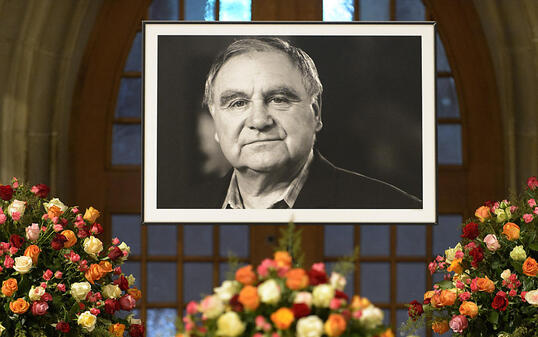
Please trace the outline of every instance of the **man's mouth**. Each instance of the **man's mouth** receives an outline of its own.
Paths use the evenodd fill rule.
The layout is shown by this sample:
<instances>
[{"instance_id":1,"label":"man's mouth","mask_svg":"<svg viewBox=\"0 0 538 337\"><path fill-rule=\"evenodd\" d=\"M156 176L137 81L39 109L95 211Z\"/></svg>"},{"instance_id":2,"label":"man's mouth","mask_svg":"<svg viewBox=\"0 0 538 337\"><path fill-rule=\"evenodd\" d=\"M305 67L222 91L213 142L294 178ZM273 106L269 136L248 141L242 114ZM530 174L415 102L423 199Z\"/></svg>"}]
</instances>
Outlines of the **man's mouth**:
<instances>
[{"instance_id":1,"label":"man's mouth","mask_svg":"<svg viewBox=\"0 0 538 337\"><path fill-rule=\"evenodd\" d=\"M261 143L271 142L280 141L283 139L277 138L269 138L267 139L258 139L246 142L244 145L247 145Z\"/></svg>"}]
</instances>

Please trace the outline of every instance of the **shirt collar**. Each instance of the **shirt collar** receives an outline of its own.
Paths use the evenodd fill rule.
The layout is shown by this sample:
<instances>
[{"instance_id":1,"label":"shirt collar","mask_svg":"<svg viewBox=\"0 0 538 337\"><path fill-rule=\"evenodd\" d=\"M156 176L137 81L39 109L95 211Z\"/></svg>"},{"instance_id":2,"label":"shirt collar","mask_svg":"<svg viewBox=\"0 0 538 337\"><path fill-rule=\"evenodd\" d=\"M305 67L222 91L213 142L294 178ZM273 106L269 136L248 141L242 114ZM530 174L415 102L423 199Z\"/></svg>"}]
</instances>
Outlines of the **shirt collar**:
<instances>
[{"instance_id":1,"label":"shirt collar","mask_svg":"<svg viewBox=\"0 0 538 337\"><path fill-rule=\"evenodd\" d=\"M270 208L292 208L307 179L310 167L314 157L312 149L306 162L299 173L291 182L280 198L275 201ZM244 209L243 199L242 199L237 182L237 177L234 169L232 175L226 196L222 206L223 209L229 208L236 209Z\"/></svg>"}]
</instances>

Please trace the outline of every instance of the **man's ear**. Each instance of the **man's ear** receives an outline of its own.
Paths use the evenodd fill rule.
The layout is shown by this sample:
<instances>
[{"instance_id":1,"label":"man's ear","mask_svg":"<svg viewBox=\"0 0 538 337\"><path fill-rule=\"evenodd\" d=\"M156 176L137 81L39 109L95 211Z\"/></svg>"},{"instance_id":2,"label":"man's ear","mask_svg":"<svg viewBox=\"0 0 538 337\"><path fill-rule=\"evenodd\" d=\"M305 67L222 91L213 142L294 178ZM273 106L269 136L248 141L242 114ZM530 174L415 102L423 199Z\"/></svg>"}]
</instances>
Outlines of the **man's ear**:
<instances>
[{"instance_id":1,"label":"man's ear","mask_svg":"<svg viewBox=\"0 0 538 337\"><path fill-rule=\"evenodd\" d=\"M220 144L220 141L217 133L215 131L214 136L214 138L216 142Z\"/></svg>"},{"instance_id":2,"label":"man's ear","mask_svg":"<svg viewBox=\"0 0 538 337\"><path fill-rule=\"evenodd\" d=\"M313 102L312 103L312 109L314 113L314 118L316 122L315 130L317 132L321 130L323 125L321 117L321 97L318 97L318 99L314 98Z\"/></svg>"}]
</instances>

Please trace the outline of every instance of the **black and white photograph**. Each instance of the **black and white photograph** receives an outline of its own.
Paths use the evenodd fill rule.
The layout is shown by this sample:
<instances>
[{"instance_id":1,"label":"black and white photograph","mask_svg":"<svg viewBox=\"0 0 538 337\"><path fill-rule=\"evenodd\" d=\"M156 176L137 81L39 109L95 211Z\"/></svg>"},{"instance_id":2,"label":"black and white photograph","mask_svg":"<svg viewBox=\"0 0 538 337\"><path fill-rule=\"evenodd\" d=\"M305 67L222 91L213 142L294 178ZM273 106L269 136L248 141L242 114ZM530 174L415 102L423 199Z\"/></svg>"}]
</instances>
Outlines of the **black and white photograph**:
<instances>
[{"instance_id":1,"label":"black and white photograph","mask_svg":"<svg viewBox=\"0 0 538 337\"><path fill-rule=\"evenodd\" d=\"M144 83L143 206L145 223L204 223L218 221L222 223L280 223L292 220L298 223L334 222L359 223L431 223L436 223L435 84L434 23L385 24L351 23L347 24L305 23L183 23L144 22Z\"/></svg>"}]
</instances>

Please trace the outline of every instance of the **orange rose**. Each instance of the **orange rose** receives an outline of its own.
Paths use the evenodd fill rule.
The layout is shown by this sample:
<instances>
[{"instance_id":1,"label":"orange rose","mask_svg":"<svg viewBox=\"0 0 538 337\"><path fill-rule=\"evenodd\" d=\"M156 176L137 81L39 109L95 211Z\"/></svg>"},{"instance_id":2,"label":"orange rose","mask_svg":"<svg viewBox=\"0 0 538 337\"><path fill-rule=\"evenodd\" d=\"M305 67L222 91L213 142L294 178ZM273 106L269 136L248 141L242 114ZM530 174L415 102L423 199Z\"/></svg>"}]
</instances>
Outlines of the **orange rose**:
<instances>
[{"instance_id":1,"label":"orange rose","mask_svg":"<svg viewBox=\"0 0 538 337\"><path fill-rule=\"evenodd\" d=\"M12 312L16 313L17 314L22 314L26 312L29 308L30 306L31 305L22 298L20 298L12 302L10 302L9 306Z\"/></svg>"},{"instance_id":2,"label":"orange rose","mask_svg":"<svg viewBox=\"0 0 538 337\"><path fill-rule=\"evenodd\" d=\"M248 310L252 310L252 311L256 310L260 303L260 300L257 292L257 288L253 286L249 285L247 285L240 291L238 301Z\"/></svg>"},{"instance_id":3,"label":"orange rose","mask_svg":"<svg viewBox=\"0 0 538 337\"><path fill-rule=\"evenodd\" d=\"M77 239L76 235L73 231L69 230L65 230L60 233L63 235L68 239L68 241L64 243L64 248L69 248L75 245L77 241Z\"/></svg>"},{"instance_id":4,"label":"orange rose","mask_svg":"<svg viewBox=\"0 0 538 337\"><path fill-rule=\"evenodd\" d=\"M344 317L342 315L332 313L327 320L324 325L324 329L326 333L329 337L337 337L341 335L346 329L346 321Z\"/></svg>"},{"instance_id":5,"label":"orange rose","mask_svg":"<svg viewBox=\"0 0 538 337\"><path fill-rule=\"evenodd\" d=\"M451 264L447 269L447 271L451 272L455 272L457 274L461 274L463 271L463 267L461 266L462 258L457 258L459 259L454 259L451 263Z\"/></svg>"},{"instance_id":6,"label":"orange rose","mask_svg":"<svg viewBox=\"0 0 538 337\"><path fill-rule=\"evenodd\" d=\"M138 289L135 287L127 290L127 293L130 295L137 301L142 297L142 292Z\"/></svg>"},{"instance_id":7,"label":"orange rose","mask_svg":"<svg viewBox=\"0 0 538 337\"><path fill-rule=\"evenodd\" d=\"M236 271L236 273L235 277L237 281L245 285L251 285L255 283L256 281L256 275L253 271L252 269L252 265L247 265L247 266L240 268Z\"/></svg>"},{"instance_id":8,"label":"orange rose","mask_svg":"<svg viewBox=\"0 0 538 337\"><path fill-rule=\"evenodd\" d=\"M371 302L365 297L361 297L357 295L354 295L351 302L351 309L355 311L357 310L361 310L369 306L370 306Z\"/></svg>"},{"instance_id":9,"label":"orange rose","mask_svg":"<svg viewBox=\"0 0 538 337\"><path fill-rule=\"evenodd\" d=\"M305 270L301 268L290 269L286 274L286 286L292 290L299 290L304 288L308 286L309 282L309 279L307 274Z\"/></svg>"},{"instance_id":10,"label":"orange rose","mask_svg":"<svg viewBox=\"0 0 538 337\"><path fill-rule=\"evenodd\" d=\"M294 315L292 311L288 308L283 307L272 313L270 317L273 322L277 328L281 330L285 330L288 329L291 324L294 320Z\"/></svg>"},{"instance_id":11,"label":"orange rose","mask_svg":"<svg viewBox=\"0 0 538 337\"><path fill-rule=\"evenodd\" d=\"M2 286L1 290L2 294L3 294L8 297L13 295L18 289L18 285L17 280L13 278L10 278L2 282Z\"/></svg>"},{"instance_id":12,"label":"orange rose","mask_svg":"<svg viewBox=\"0 0 538 337\"><path fill-rule=\"evenodd\" d=\"M473 318L477 316L478 312L478 307L474 302L466 301L465 301L460 305L459 310L460 314L469 316L469 317Z\"/></svg>"},{"instance_id":13,"label":"orange rose","mask_svg":"<svg viewBox=\"0 0 538 337\"><path fill-rule=\"evenodd\" d=\"M395 337L395 336L392 330L390 329L392 328L388 328L388 329L384 331L381 335L378 336L380 337Z\"/></svg>"},{"instance_id":14,"label":"orange rose","mask_svg":"<svg viewBox=\"0 0 538 337\"><path fill-rule=\"evenodd\" d=\"M442 290L440 296L440 302L441 306L450 306L454 304L457 298L457 294L455 292L447 290Z\"/></svg>"},{"instance_id":15,"label":"orange rose","mask_svg":"<svg viewBox=\"0 0 538 337\"><path fill-rule=\"evenodd\" d=\"M489 207L485 206L480 206L475 212L475 216L482 222L485 222L483 221L491 216Z\"/></svg>"},{"instance_id":16,"label":"orange rose","mask_svg":"<svg viewBox=\"0 0 538 337\"><path fill-rule=\"evenodd\" d=\"M292 259L290 255L287 251L278 251L274 253L274 259L277 264L277 267L281 268L284 267L291 267L292 263Z\"/></svg>"},{"instance_id":17,"label":"orange rose","mask_svg":"<svg viewBox=\"0 0 538 337\"><path fill-rule=\"evenodd\" d=\"M511 241L516 240L519 238L520 231L520 227L514 223L510 222L507 222L503 227L503 232L502 232L507 238L507 239Z\"/></svg>"},{"instance_id":18,"label":"orange rose","mask_svg":"<svg viewBox=\"0 0 538 337\"><path fill-rule=\"evenodd\" d=\"M51 219L55 217L59 217L63 213L59 207L57 206L54 205L50 206L47 213L49 218Z\"/></svg>"},{"instance_id":19,"label":"orange rose","mask_svg":"<svg viewBox=\"0 0 538 337\"><path fill-rule=\"evenodd\" d=\"M86 278L90 283L94 284L94 281L96 281L100 279L105 273L100 265L96 264L92 264L89 268L85 273Z\"/></svg>"},{"instance_id":20,"label":"orange rose","mask_svg":"<svg viewBox=\"0 0 538 337\"><path fill-rule=\"evenodd\" d=\"M490 293L491 293L495 290L495 286L493 282L487 276L484 278L477 278L477 287L479 291L484 291Z\"/></svg>"},{"instance_id":21,"label":"orange rose","mask_svg":"<svg viewBox=\"0 0 538 337\"><path fill-rule=\"evenodd\" d=\"M24 256L30 257L32 260L32 265L35 266L37 265L39 255L41 251L39 247L35 245L31 245L27 247L24 253Z\"/></svg>"},{"instance_id":22,"label":"orange rose","mask_svg":"<svg viewBox=\"0 0 538 337\"><path fill-rule=\"evenodd\" d=\"M87 221L91 224L93 224L100 215L100 212L94 208L92 207L88 208L90 209L86 209L83 219Z\"/></svg>"},{"instance_id":23,"label":"orange rose","mask_svg":"<svg viewBox=\"0 0 538 337\"><path fill-rule=\"evenodd\" d=\"M442 304L441 297L441 293L434 293L432 297L431 298L430 304L435 307L438 308L442 307L443 306Z\"/></svg>"},{"instance_id":24,"label":"orange rose","mask_svg":"<svg viewBox=\"0 0 538 337\"><path fill-rule=\"evenodd\" d=\"M443 334L449 330L449 326L448 321L444 320L440 321L434 321L432 324L432 329L435 333L439 334Z\"/></svg>"},{"instance_id":25,"label":"orange rose","mask_svg":"<svg viewBox=\"0 0 538 337\"><path fill-rule=\"evenodd\" d=\"M536 277L538 273L538 264L536 260L530 257L529 257L524 261L523 266L523 273L528 276L532 277Z\"/></svg>"},{"instance_id":26,"label":"orange rose","mask_svg":"<svg viewBox=\"0 0 538 337\"><path fill-rule=\"evenodd\" d=\"M125 329L125 325L120 323L115 323L117 324L110 325L109 328L109 332L115 336L116 337L122 337L124 333Z\"/></svg>"},{"instance_id":27,"label":"orange rose","mask_svg":"<svg viewBox=\"0 0 538 337\"><path fill-rule=\"evenodd\" d=\"M99 263L100 268L101 267L104 273L109 273L113 271L112 264L108 261L102 261L100 262Z\"/></svg>"},{"instance_id":28,"label":"orange rose","mask_svg":"<svg viewBox=\"0 0 538 337\"><path fill-rule=\"evenodd\" d=\"M431 299L435 293L435 291L427 291L424 295L424 299L423 297L424 301L425 301L429 299L431 300Z\"/></svg>"}]
</instances>

